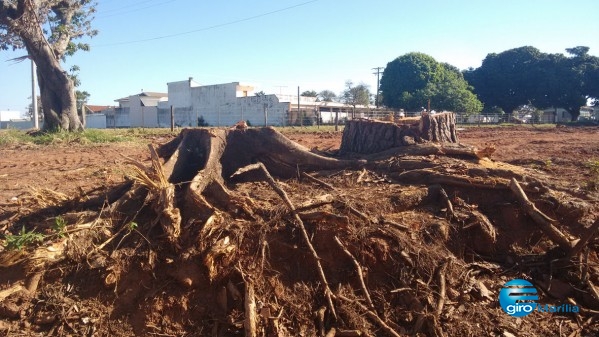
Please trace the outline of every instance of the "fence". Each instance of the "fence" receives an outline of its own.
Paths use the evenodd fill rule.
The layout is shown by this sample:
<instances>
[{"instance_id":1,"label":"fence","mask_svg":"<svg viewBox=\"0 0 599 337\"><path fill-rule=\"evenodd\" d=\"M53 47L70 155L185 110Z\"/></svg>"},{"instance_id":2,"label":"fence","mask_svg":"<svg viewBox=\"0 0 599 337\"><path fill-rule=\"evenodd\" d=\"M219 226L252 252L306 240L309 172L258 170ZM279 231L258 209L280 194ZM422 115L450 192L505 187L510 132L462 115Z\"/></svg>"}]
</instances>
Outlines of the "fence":
<instances>
[{"instance_id":1,"label":"fence","mask_svg":"<svg viewBox=\"0 0 599 337\"><path fill-rule=\"evenodd\" d=\"M547 113L541 115L539 119L535 121L531 115L517 116L510 114L476 114L456 113L456 124L483 125L506 123L523 124L530 124L534 123L539 124L551 124L556 123L556 118L555 114Z\"/></svg>"}]
</instances>

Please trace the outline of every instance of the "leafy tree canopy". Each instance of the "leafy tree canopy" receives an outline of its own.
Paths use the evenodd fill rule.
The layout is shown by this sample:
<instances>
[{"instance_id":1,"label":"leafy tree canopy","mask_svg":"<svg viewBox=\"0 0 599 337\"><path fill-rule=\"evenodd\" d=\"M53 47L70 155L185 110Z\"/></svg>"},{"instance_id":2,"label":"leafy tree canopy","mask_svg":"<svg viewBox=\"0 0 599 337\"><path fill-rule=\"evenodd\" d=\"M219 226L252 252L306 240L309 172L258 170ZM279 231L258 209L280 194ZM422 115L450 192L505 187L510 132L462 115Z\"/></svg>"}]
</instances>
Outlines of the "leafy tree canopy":
<instances>
[{"instance_id":1,"label":"leafy tree canopy","mask_svg":"<svg viewBox=\"0 0 599 337\"><path fill-rule=\"evenodd\" d=\"M496 106L511 114L519 105L530 103L540 108L560 107L569 111L575 120L578 116L580 107L586 104L587 99L597 99L599 95L599 58L588 54L589 48L582 46L565 49L569 55L541 53L537 48L525 46L508 50L498 54L494 53L488 54L479 68L464 72L464 76L473 87L475 92L487 106Z\"/></svg>"},{"instance_id":2,"label":"leafy tree canopy","mask_svg":"<svg viewBox=\"0 0 599 337\"><path fill-rule=\"evenodd\" d=\"M369 105L370 99L370 92L368 86L362 83L358 85L354 86L353 81L346 81L346 88L343 92L341 96L342 100L345 104L349 105L355 108L358 105Z\"/></svg>"},{"instance_id":3,"label":"leafy tree canopy","mask_svg":"<svg viewBox=\"0 0 599 337\"><path fill-rule=\"evenodd\" d=\"M318 93L316 91L312 90L308 91L306 91L302 92L300 96L309 97L318 97Z\"/></svg>"},{"instance_id":4,"label":"leafy tree canopy","mask_svg":"<svg viewBox=\"0 0 599 337\"><path fill-rule=\"evenodd\" d=\"M318 96L321 101L327 102L331 102L337 97L335 93L333 91L329 90L324 90L320 92L319 91Z\"/></svg>"},{"instance_id":5,"label":"leafy tree canopy","mask_svg":"<svg viewBox=\"0 0 599 337\"><path fill-rule=\"evenodd\" d=\"M407 53L388 63L381 78L380 88L383 98L383 104L391 108L397 109L401 108L414 111L427 106L429 101L432 109L472 112L478 112L482 110L482 104L472 92L470 87L459 70L454 66L444 63L440 63L430 56L422 53Z\"/></svg>"}]
</instances>

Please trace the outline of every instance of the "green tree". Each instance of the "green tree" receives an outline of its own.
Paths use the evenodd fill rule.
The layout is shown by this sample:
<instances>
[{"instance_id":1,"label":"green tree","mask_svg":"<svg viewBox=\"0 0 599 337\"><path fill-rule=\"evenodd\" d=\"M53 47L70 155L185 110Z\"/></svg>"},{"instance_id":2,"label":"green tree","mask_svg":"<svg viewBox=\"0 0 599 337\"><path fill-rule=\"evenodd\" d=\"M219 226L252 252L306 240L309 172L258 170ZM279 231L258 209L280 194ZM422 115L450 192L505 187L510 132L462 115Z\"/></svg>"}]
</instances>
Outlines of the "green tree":
<instances>
[{"instance_id":1,"label":"green tree","mask_svg":"<svg viewBox=\"0 0 599 337\"><path fill-rule=\"evenodd\" d=\"M80 50L89 50L88 44L72 42L86 36L94 36L98 32L91 28L92 15L95 11L96 3L91 0L5 0L0 2L0 50L14 49L25 49L37 66L37 72L44 117L44 130L68 130L73 131L83 129L82 123L77 114L76 98L74 84L68 73L63 71L61 63L69 56Z\"/></svg>"},{"instance_id":2,"label":"green tree","mask_svg":"<svg viewBox=\"0 0 599 337\"><path fill-rule=\"evenodd\" d=\"M418 110L428 105L429 99L432 108L442 110L462 111L475 113L482 111L482 104L472 92L472 88L468 85L459 69L446 63L440 63L430 56L422 53L407 53L388 63L382 75L380 87L383 96L382 103L388 107L396 109Z\"/></svg>"},{"instance_id":3,"label":"green tree","mask_svg":"<svg viewBox=\"0 0 599 337\"><path fill-rule=\"evenodd\" d=\"M474 88L475 92L487 106L497 106L510 113L519 106L528 102L540 108L560 107L569 111L574 120L578 117L580 107L584 105L589 97L593 99L599 97L599 58L588 55L589 48L581 46L567 49L569 56L561 54L546 54L533 47L527 46L508 50L498 54L488 54L479 68L466 71L463 75Z\"/></svg>"},{"instance_id":4,"label":"green tree","mask_svg":"<svg viewBox=\"0 0 599 337\"><path fill-rule=\"evenodd\" d=\"M337 97L335 93L333 91L329 90L322 90L322 91L318 93L318 96L321 101L327 102L331 102Z\"/></svg>"},{"instance_id":5,"label":"green tree","mask_svg":"<svg viewBox=\"0 0 599 337\"><path fill-rule=\"evenodd\" d=\"M38 119L39 121L43 120L42 105L41 98L39 95L36 97L37 101ZM33 104L29 103L27 107L26 106L27 116L33 120L34 116ZM27 97L31 100L31 96Z\"/></svg>"},{"instance_id":6,"label":"green tree","mask_svg":"<svg viewBox=\"0 0 599 337\"><path fill-rule=\"evenodd\" d=\"M87 91L84 91L76 90L76 103L78 110L82 110L80 109L88 102L90 95Z\"/></svg>"},{"instance_id":7,"label":"green tree","mask_svg":"<svg viewBox=\"0 0 599 337\"><path fill-rule=\"evenodd\" d=\"M84 104L88 102L90 95L87 91L76 90L75 93L76 102L77 110L80 111ZM68 75L72 81L75 88L80 86L81 82L79 78L78 73L80 69L76 64L69 69L69 73Z\"/></svg>"},{"instance_id":8,"label":"green tree","mask_svg":"<svg viewBox=\"0 0 599 337\"><path fill-rule=\"evenodd\" d=\"M346 88L343 92L341 96L343 103L352 106L352 118L355 118L355 110L357 105L361 105L368 106L370 102L370 92L367 85L361 83L355 87L352 81L346 81Z\"/></svg>"},{"instance_id":9,"label":"green tree","mask_svg":"<svg viewBox=\"0 0 599 337\"><path fill-rule=\"evenodd\" d=\"M310 91L306 91L302 92L300 96L307 97L318 97L318 93L316 91L312 90Z\"/></svg>"}]
</instances>

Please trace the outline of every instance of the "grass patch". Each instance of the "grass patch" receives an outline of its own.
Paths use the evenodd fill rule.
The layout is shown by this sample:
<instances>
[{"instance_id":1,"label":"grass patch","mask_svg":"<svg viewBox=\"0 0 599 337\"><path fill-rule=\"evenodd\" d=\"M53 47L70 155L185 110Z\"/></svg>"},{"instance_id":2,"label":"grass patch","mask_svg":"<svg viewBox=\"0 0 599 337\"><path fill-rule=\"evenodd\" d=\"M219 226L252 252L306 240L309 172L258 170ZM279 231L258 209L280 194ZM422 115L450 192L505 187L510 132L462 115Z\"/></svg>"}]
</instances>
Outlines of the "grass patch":
<instances>
[{"instance_id":1,"label":"grass patch","mask_svg":"<svg viewBox=\"0 0 599 337\"><path fill-rule=\"evenodd\" d=\"M456 126L462 128L494 128L517 127L521 127L533 129L538 128L547 129L556 127L556 124L544 123L546 124L535 124L527 123L523 124L509 123L480 123L480 125L475 123L457 123Z\"/></svg>"},{"instance_id":2,"label":"grass patch","mask_svg":"<svg viewBox=\"0 0 599 337\"><path fill-rule=\"evenodd\" d=\"M135 136L130 134L125 130L109 130L91 129L78 132L68 132L64 131L56 132L30 132L19 130L10 129L0 131L0 145L23 144L49 145L62 144L71 144L75 143L82 144L99 144L106 143L127 142L135 140Z\"/></svg>"},{"instance_id":3,"label":"grass patch","mask_svg":"<svg viewBox=\"0 0 599 337\"><path fill-rule=\"evenodd\" d=\"M286 133L291 133L295 132L300 133L314 133L331 132L335 132L335 125L322 125L318 126L314 125L312 126L295 126L275 127L279 132ZM343 131L344 127L344 124L339 124L338 129L339 131Z\"/></svg>"},{"instance_id":4,"label":"grass patch","mask_svg":"<svg viewBox=\"0 0 599 337\"><path fill-rule=\"evenodd\" d=\"M31 142L31 137L24 132L19 130L11 129L5 130L0 130L0 146L14 144Z\"/></svg>"},{"instance_id":5,"label":"grass patch","mask_svg":"<svg viewBox=\"0 0 599 337\"><path fill-rule=\"evenodd\" d=\"M167 128L128 128L124 129L89 129L79 132L68 132L64 131L54 132L33 132L14 129L0 130L0 146L20 144L50 145L69 144L97 144L127 142L146 142L145 138L157 136L171 136L176 135L180 132L179 128L172 132ZM283 133L317 133L334 132L335 128L334 125L325 125L317 126L301 126L274 127L279 131ZM338 129L343 131L343 125L341 124Z\"/></svg>"}]
</instances>

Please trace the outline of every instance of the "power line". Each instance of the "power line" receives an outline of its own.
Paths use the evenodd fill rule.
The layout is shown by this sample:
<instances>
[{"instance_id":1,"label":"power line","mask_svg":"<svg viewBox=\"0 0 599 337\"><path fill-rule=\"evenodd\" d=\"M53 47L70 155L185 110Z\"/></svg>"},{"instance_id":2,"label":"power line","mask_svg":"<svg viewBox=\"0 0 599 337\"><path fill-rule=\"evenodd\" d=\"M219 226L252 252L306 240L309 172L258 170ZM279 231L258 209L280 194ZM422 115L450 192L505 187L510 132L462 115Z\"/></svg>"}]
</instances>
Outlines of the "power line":
<instances>
[{"instance_id":1,"label":"power line","mask_svg":"<svg viewBox=\"0 0 599 337\"><path fill-rule=\"evenodd\" d=\"M112 46L129 44L146 42L175 37L199 32L206 31L227 26L256 19L292 9L312 3L319 1L320 0L311 0L287 7L280 9L256 15L232 21L189 31L160 36L144 39L128 41L114 43L95 45L92 47L97 47Z\"/></svg>"},{"instance_id":2,"label":"power line","mask_svg":"<svg viewBox=\"0 0 599 337\"><path fill-rule=\"evenodd\" d=\"M126 9L133 6L153 1L155 0L150 0L148 1L143 1L133 4L110 10L100 13L101 14L96 17L99 18L106 18L121 15L127 14L135 12L154 7L166 4L171 3L178 0L173 0L165 1L153 4L143 7L139 8L135 8L127 10ZM104 15L107 12L117 12L115 13L111 13ZM122 10L125 9L125 11L120 12L118 12Z\"/></svg>"},{"instance_id":3,"label":"power line","mask_svg":"<svg viewBox=\"0 0 599 337\"><path fill-rule=\"evenodd\" d=\"M104 10L98 11L98 14L102 14L120 11L121 10L126 9L137 6L138 5L143 4L154 1L156 0L142 0L144 1L133 2L135 3L130 3L126 5L115 8L106 9Z\"/></svg>"}]
</instances>

